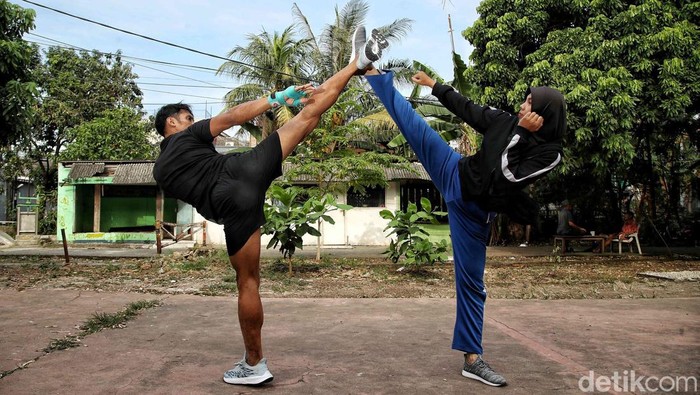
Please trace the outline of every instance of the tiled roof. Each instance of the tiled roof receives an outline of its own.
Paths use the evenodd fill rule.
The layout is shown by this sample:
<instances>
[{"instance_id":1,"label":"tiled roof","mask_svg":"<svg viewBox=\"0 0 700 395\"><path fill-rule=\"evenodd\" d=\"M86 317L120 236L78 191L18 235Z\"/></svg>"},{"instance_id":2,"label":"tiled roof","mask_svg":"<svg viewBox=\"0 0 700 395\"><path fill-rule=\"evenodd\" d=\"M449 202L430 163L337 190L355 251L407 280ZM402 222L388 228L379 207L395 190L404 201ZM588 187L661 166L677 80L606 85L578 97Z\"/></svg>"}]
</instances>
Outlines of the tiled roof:
<instances>
[{"instance_id":1,"label":"tiled roof","mask_svg":"<svg viewBox=\"0 0 700 395\"><path fill-rule=\"evenodd\" d=\"M388 181L401 180L431 180L421 163L414 162L410 164L413 171L408 169L398 168L385 168L384 171L385 176ZM315 182L315 178L308 175L302 174L289 181L294 182ZM284 174L293 169L293 165L286 162L283 165L283 174Z\"/></svg>"},{"instance_id":2,"label":"tiled roof","mask_svg":"<svg viewBox=\"0 0 700 395\"><path fill-rule=\"evenodd\" d=\"M76 163L72 165L71 170L68 176L69 179L74 179L92 177L105 171L105 163L91 163L87 162L85 163Z\"/></svg>"},{"instance_id":3,"label":"tiled roof","mask_svg":"<svg viewBox=\"0 0 700 395\"><path fill-rule=\"evenodd\" d=\"M63 162L66 166L70 167L70 171L66 181L70 182L81 178L113 176L112 184L127 185L155 185L156 183L152 174L154 165L154 161L143 161L121 162L116 161L94 162L79 162Z\"/></svg>"},{"instance_id":4,"label":"tiled roof","mask_svg":"<svg viewBox=\"0 0 700 395\"><path fill-rule=\"evenodd\" d=\"M144 184L155 185L156 181L153 177L153 171L154 163L127 163L123 164L119 164L116 168L114 173L113 184L129 185Z\"/></svg>"},{"instance_id":5,"label":"tiled roof","mask_svg":"<svg viewBox=\"0 0 700 395\"><path fill-rule=\"evenodd\" d=\"M67 181L83 178L97 176L113 176L112 184L127 185L156 185L153 174L154 161L136 162L113 162L105 163L99 162L75 162L67 163L71 168ZM431 180L421 163L411 163L412 171L408 169L398 168L385 168L384 173L388 181L401 180ZM291 182L314 182L315 179L307 175L299 175ZM283 165L283 174L285 174L294 167L286 161Z\"/></svg>"}]
</instances>

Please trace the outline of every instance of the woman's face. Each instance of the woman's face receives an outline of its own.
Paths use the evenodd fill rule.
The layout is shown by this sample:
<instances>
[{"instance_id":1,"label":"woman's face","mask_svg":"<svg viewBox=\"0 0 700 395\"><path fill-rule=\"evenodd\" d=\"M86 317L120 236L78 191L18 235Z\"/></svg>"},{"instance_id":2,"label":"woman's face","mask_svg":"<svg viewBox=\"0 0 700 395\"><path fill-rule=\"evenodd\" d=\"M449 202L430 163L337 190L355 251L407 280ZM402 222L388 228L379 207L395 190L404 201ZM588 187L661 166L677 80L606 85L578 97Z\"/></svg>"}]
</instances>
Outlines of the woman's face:
<instances>
[{"instance_id":1,"label":"woman's face","mask_svg":"<svg viewBox=\"0 0 700 395\"><path fill-rule=\"evenodd\" d=\"M532 96L530 93L525 100L520 106L520 110L518 114L518 118L521 118L528 113L532 111Z\"/></svg>"}]
</instances>

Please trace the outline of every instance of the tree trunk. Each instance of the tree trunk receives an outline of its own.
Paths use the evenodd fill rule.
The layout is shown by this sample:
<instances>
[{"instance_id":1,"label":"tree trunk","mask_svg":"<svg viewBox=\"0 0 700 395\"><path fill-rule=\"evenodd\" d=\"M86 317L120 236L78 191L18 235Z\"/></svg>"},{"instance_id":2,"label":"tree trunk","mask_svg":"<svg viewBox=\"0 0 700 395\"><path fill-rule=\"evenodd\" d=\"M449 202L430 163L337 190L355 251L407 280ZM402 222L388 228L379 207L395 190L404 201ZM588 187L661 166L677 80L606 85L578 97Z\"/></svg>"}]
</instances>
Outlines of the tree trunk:
<instances>
[{"instance_id":1,"label":"tree trunk","mask_svg":"<svg viewBox=\"0 0 700 395\"><path fill-rule=\"evenodd\" d=\"M318 236L317 239L317 246L316 257L316 261L320 261L321 255L321 236ZM321 227L321 223L320 219L318 220L317 221L317 228L320 232Z\"/></svg>"}]
</instances>

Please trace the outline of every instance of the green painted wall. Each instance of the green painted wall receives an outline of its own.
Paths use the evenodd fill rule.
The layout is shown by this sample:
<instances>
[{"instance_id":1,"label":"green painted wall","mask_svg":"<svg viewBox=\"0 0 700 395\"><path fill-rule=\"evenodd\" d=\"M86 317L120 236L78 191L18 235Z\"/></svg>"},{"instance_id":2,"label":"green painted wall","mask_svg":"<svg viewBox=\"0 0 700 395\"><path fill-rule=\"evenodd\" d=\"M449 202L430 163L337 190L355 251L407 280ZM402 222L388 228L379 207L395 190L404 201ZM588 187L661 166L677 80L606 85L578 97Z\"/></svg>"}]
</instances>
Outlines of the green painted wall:
<instances>
[{"instance_id":1,"label":"green painted wall","mask_svg":"<svg viewBox=\"0 0 700 395\"><path fill-rule=\"evenodd\" d=\"M75 200L76 186L72 185L64 185L63 183L70 171L61 164L59 162L58 175L58 179L59 185L57 193L57 239L61 241L61 229L65 229L67 241L72 241L72 236L74 232L75 218L75 213L76 209L75 204Z\"/></svg>"},{"instance_id":2,"label":"green painted wall","mask_svg":"<svg viewBox=\"0 0 700 395\"><path fill-rule=\"evenodd\" d=\"M94 202L94 185L77 185L74 187L75 193L75 210L76 214L75 227L75 232L91 232L93 229L94 218L93 214Z\"/></svg>"},{"instance_id":3,"label":"green painted wall","mask_svg":"<svg viewBox=\"0 0 700 395\"><path fill-rule=\"evenodd\" d=\"M89 179L83 179L77 184L63 184L71 170L59 164L58 178L59 182L57 209L57 238L61 241L61 229L65 229L67 241L71 242L102 243L139 242L150 243L155 242L155 233L151 231L120 231L108 232L114 228L150 226L155 226L156 197L137 197L133 196L115 197L104 196L101 201L100 224L100 232L93 232L94 210L94 191L95 183L100 184L111 185L112 177L93 177ZM177 222L178 203L176 199L165 199L164 206L164 222ZM137 189L138 186L125 186L118 187ZM89 185L88 181L94 182Z\"/></svg>"},{"instance_id":4,"label":"green painted wall","mask_svg":"<svg viewBox=\"0 0 700 395\"><path fill-rule=\"evenodd\" d=\"M164 222L178 223L178 200L171 198L166 198L164 202L164 212L163 216L164 218ZM192 216L192 206L185 203L183 210L189 210L190 214L189 213L190 223Z\"/></svg>"},{"instance_id":5,"label":"green painted wall","mask_svg":"<svg viewBox=\"0 0 700 395\"><path fill-rule=\"evenodd\" d=\"M140 226L155 226L155 221L156 203L155 196L150 198L144 197L128 197L114 198L106 197L102 198L101 205L100 231L109 231L113 228Z\"/></svg>"}]
</instances>

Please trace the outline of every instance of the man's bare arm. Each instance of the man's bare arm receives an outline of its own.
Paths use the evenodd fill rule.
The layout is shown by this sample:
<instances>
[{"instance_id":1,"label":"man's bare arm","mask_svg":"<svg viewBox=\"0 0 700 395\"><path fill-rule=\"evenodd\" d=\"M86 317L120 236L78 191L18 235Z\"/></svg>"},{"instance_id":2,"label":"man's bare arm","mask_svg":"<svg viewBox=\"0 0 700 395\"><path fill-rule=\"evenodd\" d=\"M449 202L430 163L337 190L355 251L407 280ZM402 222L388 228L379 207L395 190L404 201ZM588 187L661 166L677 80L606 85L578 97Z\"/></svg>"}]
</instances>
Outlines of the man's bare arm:
<instances>
[{"instance_id":1,"label":"man's bare arm","mask_svg":"<svg viewBox=\"0 0 700 395\"><path fill-rule=\"evenodd\" d=\"M231 108L224 112L211 118L210 125L210 133L214 138L224 131L236 125L240 125L247 122L260 115L271 108L271 106L268 102L267 98L264 97L259 99L240 104Z\"/></svg>"},{"instance_id":2,"label":"man's bare arm","mask_svg":"<svg viewBox=\"0 0 700 395\"><path fill-rule=\"evenodd\" d=\"M211 118L210 125L210 131L213 137L217 136L222 132L234 126L243 124L262 114L273 107L265 96L259 99L240 104L231 108L225 112ZM294 87L298 91L302 91L308 94L313 93L315 88L310 84L301 85ZM308 98L302 98L300 103L305 104ZM291 105L293 101L287 100L287 103Z\"/></svg>"}]
</instances>

